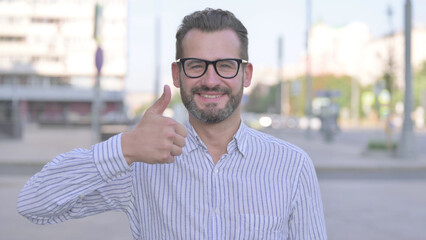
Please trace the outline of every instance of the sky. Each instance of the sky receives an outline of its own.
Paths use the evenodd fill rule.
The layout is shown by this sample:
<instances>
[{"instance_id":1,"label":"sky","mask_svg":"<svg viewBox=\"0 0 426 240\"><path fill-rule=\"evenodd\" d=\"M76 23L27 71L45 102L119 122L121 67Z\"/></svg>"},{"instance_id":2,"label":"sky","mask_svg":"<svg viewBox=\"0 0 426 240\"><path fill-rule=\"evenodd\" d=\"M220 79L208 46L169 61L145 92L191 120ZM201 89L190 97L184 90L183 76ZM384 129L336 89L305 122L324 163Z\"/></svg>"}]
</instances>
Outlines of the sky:
<instances>
[{"instance_id":1,"label":"sky","mask_svg":"<svg viewBox=\"0 0 426 240\"><path fill-rule=\"evenodd\" d=\"M307 15L306 10L307 0L183 0L179 1L171 0L128 0L128 70L126 82L126 88L128 92L154 93L156 61L160 61L160 85L171 83L171 64L175 59L175 34L184 16L198 10L202 10L208 7L225 9L232 12L241 20L248 30L249 40L249 57L254 66L254 72L257 67L278 66L278 38L282 37L284 41L283 56L284 65L296 62L304 54L306 43ZM404 30L404 5L406 0L311 0L311 24L321 22L337 28L352 22L361 22L368 25L372 37L379 37L388 34L392 27L396 32ZM426 0L411 0L413 8L413 26L426 26ZM155 32L156 19L160 19L159 41L156 41ZM389 6L393 12L391 22L387 13ZM158 49L159 54L154 50Z\"/></svg>"}]
</instances>

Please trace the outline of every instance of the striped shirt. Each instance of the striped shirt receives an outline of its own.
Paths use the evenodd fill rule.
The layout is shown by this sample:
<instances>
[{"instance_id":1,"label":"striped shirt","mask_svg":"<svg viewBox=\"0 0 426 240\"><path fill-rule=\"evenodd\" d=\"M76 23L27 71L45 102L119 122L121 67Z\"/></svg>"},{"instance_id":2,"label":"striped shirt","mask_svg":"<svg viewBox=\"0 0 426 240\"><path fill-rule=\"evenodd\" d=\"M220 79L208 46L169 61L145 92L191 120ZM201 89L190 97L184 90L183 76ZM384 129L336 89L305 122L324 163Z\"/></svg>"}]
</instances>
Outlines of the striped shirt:
<instances>
[{"instance_id":1,"label":"striped shirt","mask_svg":"<svg viewBox=\"0 0 426 240\"><path fill-rule=\"evenodd\" d=\"M323 210L317 177L311 159L303 150L289 143L252 129L243 123L227 147L227 151L215 166L206 146L189 123L187 124L188 135L182 155L178 156L173 164L155 164L135 163L128 167L122 153L120 134L95 145L90 149L77 149L58 156L29 180L20 193L18 200L18 211L32 222L39 224L59 223L72 218L79 218L111 210L123 211L127 214L134 239L316 239L327 239Z\"/></svg>"}]
</instances>

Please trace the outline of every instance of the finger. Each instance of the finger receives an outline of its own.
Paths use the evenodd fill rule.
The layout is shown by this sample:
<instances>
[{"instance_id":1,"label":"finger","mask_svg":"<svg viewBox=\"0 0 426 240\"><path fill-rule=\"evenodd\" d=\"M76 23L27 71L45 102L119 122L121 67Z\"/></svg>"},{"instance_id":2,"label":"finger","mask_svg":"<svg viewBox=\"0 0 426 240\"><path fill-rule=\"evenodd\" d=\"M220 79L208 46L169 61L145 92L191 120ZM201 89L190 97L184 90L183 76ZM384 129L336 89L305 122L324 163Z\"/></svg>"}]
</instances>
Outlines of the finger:
<instances>
[{"instance_id":1,"label":"finger","mask_svg":"<svg viewBox=\"0 0 426 240\"><path fill-rule=\"evenodd\" d=\"M175 157L172 155L170 155L170 156L166 162L164 163L174 163L175 161Z\"/></svg>"},{"instance_id":2,"label":"finger","mask_svg":"<svg viewBox=\"0 0 426 240\"><path fill-rule=\"evenodd\" d=\"M173 156L178 156L182 154L182 148L175 145L173 145L171 151L170 155L171 154Z\"/></svg>"},{"instance_id":3,"label":"finger","mask_svg":"<svg viewBox=\"0 0 426 240\"><path fill-rule=\"evenodd\" d=\"M177 125L176 123L175 130L177 134L182 136L185 137L188 135L187 131L184 125L183 125L179 123Z\"/></svg>"},{"instance_id":4,"label":"finger","mask_svg":"<svg viewBox=\"0 0 426 240\"><path fill-rule=\"evenodd\" d=\"M165 109L166 109L170 102L171 98L171 91L169 86L168 85L164 85L163 93L161 97L147 110L148 113L152 113L162 115Z\"/></svg>"},{"instance_id":5,"label":"finger","mask_svg":"<svg viewBox=\"0 0 426 240\"><path fill-rule=\"evenodd\" d=\"M174 138L173 144L177 146L182 148L183 147L184 147L186 143L185 142L185 138L183 136L176 134Z\"/></svg>"}]
</instances>

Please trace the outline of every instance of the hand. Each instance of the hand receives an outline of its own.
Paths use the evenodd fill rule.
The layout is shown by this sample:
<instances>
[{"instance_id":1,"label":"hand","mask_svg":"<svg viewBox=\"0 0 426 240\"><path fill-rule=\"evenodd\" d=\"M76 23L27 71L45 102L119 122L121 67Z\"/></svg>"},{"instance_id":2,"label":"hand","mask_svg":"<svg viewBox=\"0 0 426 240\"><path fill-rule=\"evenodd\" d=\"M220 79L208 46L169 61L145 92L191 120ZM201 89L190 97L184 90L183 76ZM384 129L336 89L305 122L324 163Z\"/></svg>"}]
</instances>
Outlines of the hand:
<instances>
[{"instance_id":1,"label":"hand","mask_svg":"<svg viewBox=\"0 0 426 240\"><path fill-rule=\"evenodd\" d=\"M171 163L175 161L175 156L179 156L182 152L182 149L185 144L185 138L187 134L186 128L175 120L162 115L170 102L171 98L171 91L169 86L165 84L163 94L151 107L147 109L141 120L133 130L122 134L122 149L124 157L129 165L134 162L157 163Z\"/></svg>"}]
</instances>

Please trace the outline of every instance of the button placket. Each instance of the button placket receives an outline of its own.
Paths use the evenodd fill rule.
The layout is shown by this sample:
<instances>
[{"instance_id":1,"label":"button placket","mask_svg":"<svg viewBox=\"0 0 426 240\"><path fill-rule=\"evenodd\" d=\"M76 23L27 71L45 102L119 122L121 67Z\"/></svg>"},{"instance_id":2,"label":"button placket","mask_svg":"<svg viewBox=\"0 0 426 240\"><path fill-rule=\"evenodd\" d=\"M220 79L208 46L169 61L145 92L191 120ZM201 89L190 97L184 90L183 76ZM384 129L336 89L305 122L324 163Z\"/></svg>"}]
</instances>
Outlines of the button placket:
<instances>
[{"instance_id":1,"label":"button placket","mask_svg":"<svg viewBox=\"0 0 426 240\"><path fill-rule=\"evenodd\" d=\"M219 208L216 208L214 212L215 212L215 213L217 216L220 212Z\"/></svg>"},{"instance_id":2,"label":"button placket","mask_svg":"<svg viewBox=\"0 0 426 240\"><path fill-rule=\"evenodd\" d=\"M219 166L218 166L220 163L216 165L215 165L212 172L213 172L212 180L214 195L214 200L213 211L216 216L219 215L220 211L219 209L220 207L220 198L221 200L219 185L219 180L220 182L219 175L219 171L220 173Z\"/></svg>"}]
</instances>

